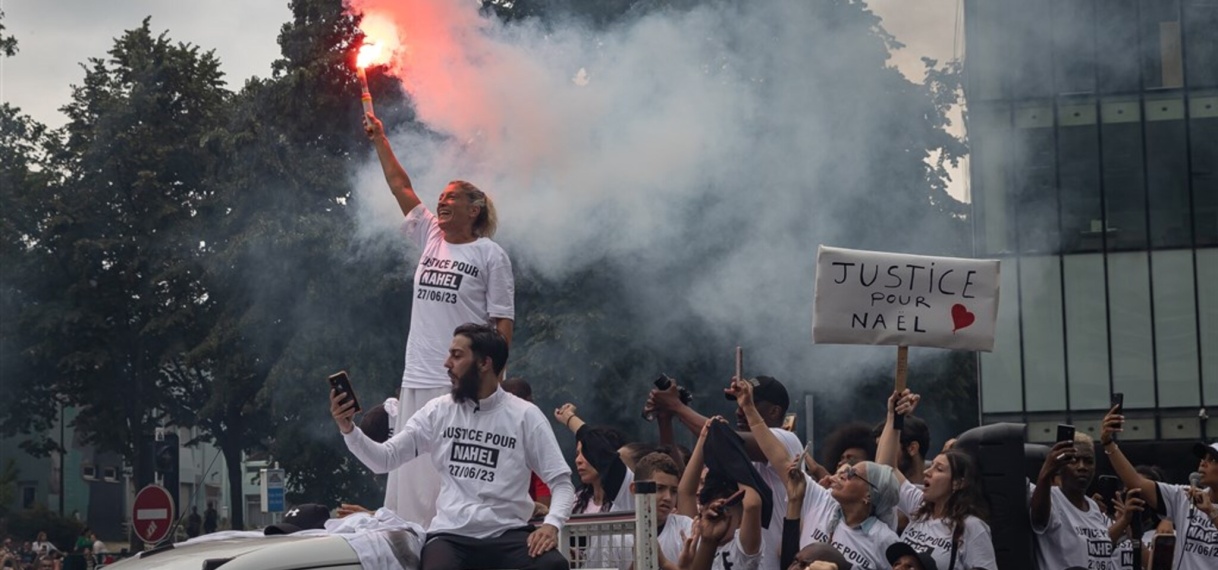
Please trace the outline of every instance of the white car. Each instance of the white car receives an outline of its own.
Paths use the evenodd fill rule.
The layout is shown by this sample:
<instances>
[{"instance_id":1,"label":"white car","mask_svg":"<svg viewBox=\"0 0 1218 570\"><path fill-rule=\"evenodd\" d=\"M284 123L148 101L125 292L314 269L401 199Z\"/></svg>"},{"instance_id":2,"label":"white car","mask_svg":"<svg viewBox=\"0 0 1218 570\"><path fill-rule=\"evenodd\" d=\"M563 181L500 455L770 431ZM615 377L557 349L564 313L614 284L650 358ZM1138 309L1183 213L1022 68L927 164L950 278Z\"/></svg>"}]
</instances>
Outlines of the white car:
<instances>
[{"instance_id":1,"label":"white car","mask_svg":"<svg viewBox=\"0 0 1218 570\"><path fill-rule=\"evenodd\" d=\"M364 568L355 551L343 537L332 535L294 535L232 538L174 545L173 547L141 552L134 556L106 566L106 570L139 570L146 569L179 570L303 570L311 569L360 570Z\"/></svg>"}]
</instances>

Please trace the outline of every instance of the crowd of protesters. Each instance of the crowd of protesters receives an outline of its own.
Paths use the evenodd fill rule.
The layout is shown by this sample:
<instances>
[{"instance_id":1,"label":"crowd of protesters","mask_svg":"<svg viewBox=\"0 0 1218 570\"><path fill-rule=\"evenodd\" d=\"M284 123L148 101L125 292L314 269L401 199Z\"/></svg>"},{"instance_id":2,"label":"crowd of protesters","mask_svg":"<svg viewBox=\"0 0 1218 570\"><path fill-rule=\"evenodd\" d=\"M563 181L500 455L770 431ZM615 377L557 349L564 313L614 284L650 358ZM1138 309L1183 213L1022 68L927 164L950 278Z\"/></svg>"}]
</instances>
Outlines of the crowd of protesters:
<instances>
[{"instance_id":1,"label":"crowd of protesters","mask_svg":"<svg viewBox=\"0 0 1218 570\"><path fill-rule=\"evenodd\" d=\"M39 531L33 540L19 541L11 537L6 537L0 550L0 569L11 568L17 570L60 570L74 568L82 568L91 569L106 562L110 551L90 528L85 527L79 534L71 548L61 549L49 540L46 532Z\"/></svg>"},{"instance_id":2,"label":"crowd of protesters","mask_svg":"<svg viewBox=\"0 0 1218 570\"><path fill-rule=\"evenodd\" d=\"M532 402L528 382L503 379L515 318L511 264L505 252L491 240L498 220L490 196L466 181L451 181L442 192L434 214L422 204L375 116L369 113L364 120L390 190L404 215L403 233L420 249L400 400L382 408L393 419L355 424L356 403L344 393L331 391L331 413L349 450L370 469L389 474L385 507L428 530L419 560L423 570L473 570L497 568L566 569L569 548L592 567L629 569L632 561L592 541L560 545L559 531L571 515L633 511L635 484L646 481L656 484L660 564L666 570L884 570L999 570L979 458L946 442L932 457L930 429L913 414L922 399L905 389L887 398L887 420L880 425L845 424L828 437L821 461L816 461L785 422L790 402L787 387L771 376L725 380L724 394L735 406L713 411L693 409L680 384L666 376L639 406L659 427L655 441L632 442L615 426L591 426L577 415L577 401L553 410L554 428ZM1100 444L1125 489L1098 500L1088 495L1095 475L1095 444L1083 434L1055 444L1037 476L1027 482L1027 505L1038 570L1101 570L1133 568L1137 551L1168 559L1166 567L1193 570L1218 568L1218 444L1198 446L1199 471L1187 486L1159 480L1126 461L1115 438L1125 421L1118 405L1104 418ZM557 443L554 429L568 429L576 436L575 478ZM1139 547L1170 531L1176 540L1154 552ZM697 440L692 449L678 447L674 433L683 427ZM339 514L367 510L346 504Z\"/></svg>"},{"instance_id":3,"label":"crowd of protesters","mask_svg":"<svg viewBox=\"0 0 1218 570\"><path fill-rule=\"evenodd\" d=\"M573 402L553 410L551 426L541 426L527 381L499 381L507 355L506 340L491 326L467 325L456 330L448 361L453 393L430 402L392 438L368 439L351 420L355 413L341 394L331 394L331 409L353 453L377 472L390 471L420 455L427 455L442 478L437 515L422 554L423 570L490 567L567 568L557 549L594 567L630 569L632 558L602 550L593 539L580 544L558 544L554 537L570 515L633 511L635 484L645 480L656 484L659 565L665 570L891 569L956 570L999 569L978 458L948 445L931 454L932 433L914 411L924 402L908 389L887 399L887 420L879 425L845 424L828 436L819 462L784 424L791 398L781 381L765 376L725 381L724 395L735 402L710 415L691 408L677 383L651 391L641 406L659 430L653 441L631 442L619 428L587 424ZM1191 485L1166 483L1158 469L1130 465L1115 439L1125 421L1117 407L1105 417L1099 445L1081 433L1050 448L1039 475L1027 482L1027 504L1038 570L1133 568L1134 546L1141 542L1142 567L1151 568L1152 556L1166 556L1172 569L1218 569L1218 496L1218 444L1197 446L1198 468ZM1108 498L1093 494L1097 447L1106 454L1124 488ZM554 431L570 430L577 440L574 458L560 457ZM1155 535L1174 535L1171 553L1152 553ZM691 450L677 444L675 435L682 428L696 440Z\"/></svg>"}]
</instances>

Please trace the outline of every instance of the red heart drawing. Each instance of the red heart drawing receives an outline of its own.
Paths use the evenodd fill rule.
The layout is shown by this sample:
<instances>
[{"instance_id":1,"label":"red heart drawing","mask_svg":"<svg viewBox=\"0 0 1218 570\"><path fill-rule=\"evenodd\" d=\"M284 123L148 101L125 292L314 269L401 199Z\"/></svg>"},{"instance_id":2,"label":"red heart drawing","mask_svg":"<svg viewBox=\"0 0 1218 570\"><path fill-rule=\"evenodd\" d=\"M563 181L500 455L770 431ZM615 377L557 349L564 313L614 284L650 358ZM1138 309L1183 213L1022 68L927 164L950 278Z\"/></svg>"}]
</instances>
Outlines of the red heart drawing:
<instances>
[{"instance_id":1,"label":"red heart drawing","mask_svg":"<svg viewBox=\"0 0 1218 570\"><path fill-rule=\"evenodd\" d=\"M951 313L954 326L952 333L967 327L974 323L975 319L975 314L971 312L962 304L954 304L951 309Z\"/></svg>"}]
</instances>

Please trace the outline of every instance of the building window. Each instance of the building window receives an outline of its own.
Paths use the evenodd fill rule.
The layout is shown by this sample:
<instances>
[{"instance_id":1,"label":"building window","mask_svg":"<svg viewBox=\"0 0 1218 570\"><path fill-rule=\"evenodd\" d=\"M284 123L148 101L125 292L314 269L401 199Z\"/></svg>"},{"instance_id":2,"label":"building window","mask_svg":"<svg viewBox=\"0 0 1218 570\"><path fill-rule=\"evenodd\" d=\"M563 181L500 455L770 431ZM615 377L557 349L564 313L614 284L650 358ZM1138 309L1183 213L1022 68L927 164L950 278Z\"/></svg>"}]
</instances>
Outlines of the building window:
<instances>
[{"instance_id":1,"label":"building window","mask_svg":"<svg viewBox=\"0 0 1218 570\"><path fill-rule=\"evenodd\" d=\"M1096 113L1094 100L1081 100L1060 106L1059 117L1058 146L1062 236L1062 252L1102 252L1104 220L1100 191L1099 144L1095 117Z\"/></svg>"},{"instance_id":2,"label":"building window","mask_svg":"<svg viewBox=\"0 0 1218 570\"><path fill-rule=\"evenodd\" d=\"M1135 46L1139 45L1138 28L1138 0L1096 0L1103 1L1102 9L1096 10L1096 18L1094 24L1096 30L1097 72L1100 91L1104 93L1127 93L1139 91L1139 67L1138 54Z\"/></svg>"},{"instance_id":3,"label":"building window","mask_svg":"<svg viewBox=\"0 0 1218 570\"><path fill-rule=\"evenodd\" d=\"M1218 247L1195 250L1197 277L1198 283L1212 285L1198 287L1197 292L1198 305L1197 314L1200 336L1202 383L1205 397L1203 406L1218 406L1218 287L1211 286L1218 281Z\"/></svg>"},{"instance_id":4,"label":"building window","mask_svg":"<svg viewBox=\"0 0 1218 570\"><path fill-rule=\"evenodd\" d=\"M1058 249L1058 214L1055 178L1055 146L1053 124L1053 108L1046 106L1033 105L1015 109L1015 138L1012 198L1015 204L1019 250L1024 253L1055 253Z\"/></svg>"},{"instance_id":5,"label":"building window","mask_svg":"<svg viewBox=\"0 0 1218 570\"><path fill-rule=\"evenodd\" d=\"M986 414L1010 412L1019 412L1023 410L1023 377L1020 338L1019 294L1017 277L1019 260L1014 257L1001 260L1000 277L1001 283L1000 288L1008 302L1000 302L995 329L995 344L993 352L981 352L982 383L981 387L982 409Z\"/></svg>"},{"instance_id":6,"label":"building window","mask_svg":"<svg viewBox=\"0 0 1218 570\"><path fill-rule=\"evenodd\" d=\"M1151 262L1153 283L1156 362L1159 395L1158 407L1196 407L1200 395L1198 361L1197 329L1193 274L1193 252L1187 249L1152 252Z\"/></svg>"},{"instance_id":7,"label":"building window","mask_svg":"<svg viewBox=\"0 0 1218 570\"><path fill-rule=\"evenodd\" d=\"M1218 93L1190 98L1190 119L1191 169L1193 208L1193 221L1195 228L1195 239L1198 246L1218 246Z\"/></svg>"},{"instance_id":8,"label":"building window","mask_svg":"<svg viewBox=\"0 0 1218 570\"><path fill-rule=\"evenodd\" d=\"M34 507L36 496L36 486L31 483L27 483L21 485L21 501L22 509L29 509Z\"/></svg>"},{"instance_id":9,"label":"building window","mask_svg":"<svg viewBox=\"0 0 1218 570\"><path fill-rule=\"evenodd\" d=\"M86 480L96 480L97 477L96 468L92 465L87 464L82 466L82 477Z\"/></svg>"},{"instance_id":10,"label":"building window","mask_svg":"<svg viewBox=\"0 0 1218 570\"><path fill-rule=\"evenodd\" d=\"M1025 332L1023 336L1024 378L1027 412L1063 409L1066 393L1065 363L1062 312L1062 286L1059 258L1055 256L1030 256L1021 258L1020 271L1021 322Z\"/></svg>"},{"instance_id":11,"label":"building window","mask_svg":"<svg viewBox=\"0 0 1218 570\"><path fill-rule=\"evenodd\" d=\"M1115 252L1108 255L1109 314L1111 335L1113 390L1124 393L1125 405L1130 408L1151 408L1155 406L1153 354L1149 266L1149 252Z\"/></svg>"},{"instance_id":12,"label":"building window","mask_svg":"<svg viewBox=\"0 0 1218 570\"><path fill-rule=\"evenodd\" d=\"M1107 300L1105 289L1104 259L1102 253L1063 255L1064 302L1066 326L1066 340L1070 404L1071 410L1097 410L1106 408L1109 402L1109 370Z\"/></svg>"},{"instance_id":13,"label":"building window","mask_svg":"<svg viewBox=\"0 0 1218 570\"><path fill-rule=\"evenodd\" d=\"M1183 63L1181 29L1179 18L1179 8L1176 0L1140 0L1139 5L1143 87L1147 89L1166 88L1178 88L1183 86Z\"/></svg>"},{"instance_id":14,"label":"building window","mask_svg":"<svg viewBox=\"0 0 1218 570\"><path fill-rule=\"evenodd\" d=\"M103 467L102 471L103 475L103 479L107 482L118 482L117 471L115 467Z\"/></svg>"},{"instance_id":15,"label":"building window","mask_svg":"<svg viewBox=\"0 0 1218 570\"><path fill-rule=\"evenodd\" d=\"M1095 8L1092 0L1056 0L1051 4L1052 15L1054 62L1054 79L1057 92L1062 93L1094 92L1095 88L1095 37L1094 14Z\"/></svg>"},{"instance_id":16,"label":"building window","mask_svg":"<svg viewBox=\"0 0 1218 570\"><path fill-rule=\"evenodd\" d=\"M1146 248L1146 196L1144 187L1141 120L1134 122L1115 122L1102 124L1103 148L1103 176L1106 213L1106 239L1109 251L1141 250ZM1116 101L1115 105L1123 105L1123 101Z\"/></svg>"},{"instance_id":17,"label":"building window","mask_svg":"<svg viewBox=\"0 0 1218 570\"><path fill-rule=\"evenodd\" d=\"M1150 243L1153 248L1175 248L1192 246L1192 235L1188 172L1188 159L1184 118L1184 103L1182 97L1147 99L1145 105L1146 170L1150 208Z\"/></svg>"},{"instance_id":18,"label":"building window","mask_svg":"<svg viewBox=\"0 0 1218 570\"><path fill-rule=\"evenodd\" d=\"M1214 64L1218 59L1218 43L1215 39L1214 30L1218 30L1218 3L1213 0L1184 0L1184 34L1186 77L1189 87L1209 87L1218 86L1218 66Z\"/></svg>"}]
</instances>

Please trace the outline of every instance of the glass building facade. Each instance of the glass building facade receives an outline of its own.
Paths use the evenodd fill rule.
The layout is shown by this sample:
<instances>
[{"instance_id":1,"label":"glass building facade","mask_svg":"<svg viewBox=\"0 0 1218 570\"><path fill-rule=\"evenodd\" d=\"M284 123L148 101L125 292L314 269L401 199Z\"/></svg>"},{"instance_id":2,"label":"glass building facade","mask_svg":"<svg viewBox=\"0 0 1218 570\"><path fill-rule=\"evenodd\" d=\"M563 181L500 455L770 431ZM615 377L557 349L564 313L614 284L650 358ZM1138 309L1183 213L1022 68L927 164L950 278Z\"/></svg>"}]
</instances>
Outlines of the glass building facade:
<instances>
[{"instance_id":1,"label":"glass building facade","mask_svg":"<svg viewBox=\"0 0 1218 570\"><path fill-rule=\"evenodd\" d=\"M1218 437L1218 420L1206 420L1218 404L1218 0L965 0L965 68L975 255L1002 259L1002 294L995 350L979 357L982 420L1027 422L1031 441L1051 441L1057 423L1068 422L1094 433L1114 391L1125 394L1126 439L1195 439Z\"/></svg>"}]
</instances>

